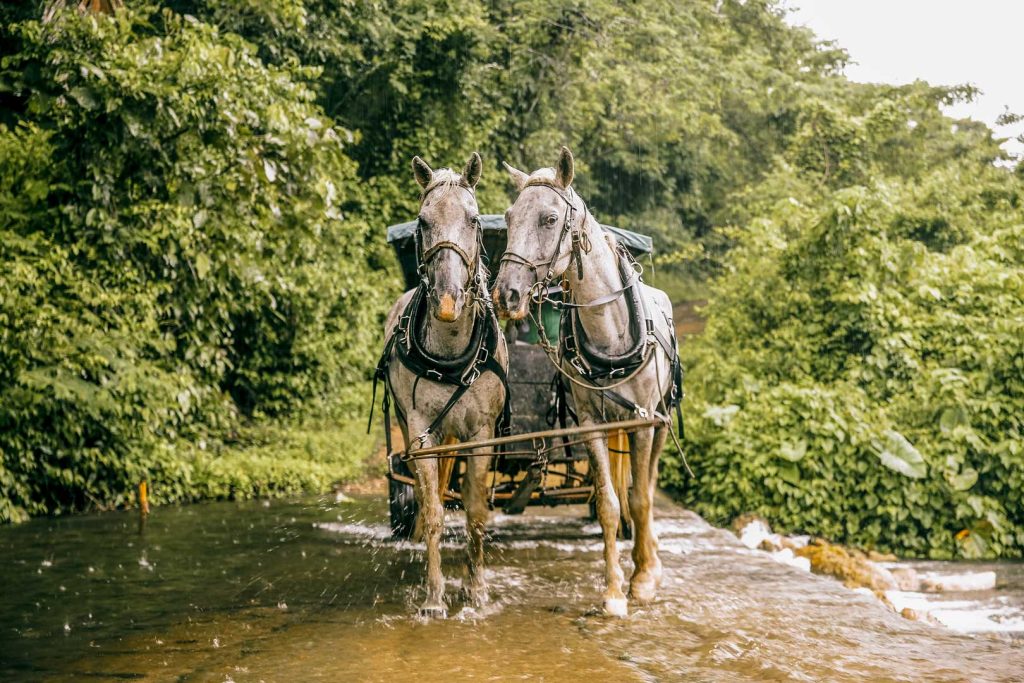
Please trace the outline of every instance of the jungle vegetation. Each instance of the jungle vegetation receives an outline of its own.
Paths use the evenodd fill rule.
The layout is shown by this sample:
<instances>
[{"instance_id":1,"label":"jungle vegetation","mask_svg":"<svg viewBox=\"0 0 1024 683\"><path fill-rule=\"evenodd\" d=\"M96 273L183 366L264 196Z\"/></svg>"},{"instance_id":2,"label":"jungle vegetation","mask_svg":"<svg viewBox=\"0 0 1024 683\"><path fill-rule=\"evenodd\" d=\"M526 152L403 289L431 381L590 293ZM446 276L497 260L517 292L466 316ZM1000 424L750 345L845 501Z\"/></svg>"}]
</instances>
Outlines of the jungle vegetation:
<instances>
[{"instance_id":1,"label":"jungle vegetation","mask_svg":"<svg viewBox=\"0 0 1024 683\"><path fill-rule=\"evenodd\" d=\"M637 0L494 0L358 2L343 0L172 0L128 3L112 16L61 9L43 22L42 2L4 3L0 16L0 519L127 504L137 481L149 478L156 502L297 492L355 475L373 444L361 424L382 316L400 287L383 228L413 216L417 194L407 163L417 153L435 166L453 164L479 149L486 163L478 195L483 211L503 212L511 195L499 160L530 168L551 164L560 143L576 153L578 188L600 220L654 235L659 250L654 281L676 297L708 295L707 334L687 342L687 459L698 476L686 478L679 453L666 453L662 481L713 522L756 511L783 529L919 556L1020 556L1024 550L1024 275L1022 181L985 125L944 117L941 106L977 95L970 85L862 85L845 79L846 51L790 24L776 0Z\"/></svg>"}]
</instances>

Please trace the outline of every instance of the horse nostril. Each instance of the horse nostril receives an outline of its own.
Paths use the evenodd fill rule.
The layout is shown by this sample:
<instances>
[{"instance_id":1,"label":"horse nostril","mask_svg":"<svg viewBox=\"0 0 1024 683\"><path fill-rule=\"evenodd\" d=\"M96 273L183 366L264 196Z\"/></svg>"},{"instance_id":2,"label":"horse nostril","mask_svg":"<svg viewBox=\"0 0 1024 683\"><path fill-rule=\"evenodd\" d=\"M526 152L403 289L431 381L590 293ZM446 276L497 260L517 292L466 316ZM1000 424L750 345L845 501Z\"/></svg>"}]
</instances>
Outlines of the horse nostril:
<instances>
[{"instance_id":1,"label":"horse nostril","mask_svg":"<svg viewBox=\"0 0 1024 683\"><path fill-rule=\"evenodd\" d=\"M509 288L507 291L506 299L508 309L516 309L520 302L520 293L518 289Z\"/></svg>"}]
</instances>

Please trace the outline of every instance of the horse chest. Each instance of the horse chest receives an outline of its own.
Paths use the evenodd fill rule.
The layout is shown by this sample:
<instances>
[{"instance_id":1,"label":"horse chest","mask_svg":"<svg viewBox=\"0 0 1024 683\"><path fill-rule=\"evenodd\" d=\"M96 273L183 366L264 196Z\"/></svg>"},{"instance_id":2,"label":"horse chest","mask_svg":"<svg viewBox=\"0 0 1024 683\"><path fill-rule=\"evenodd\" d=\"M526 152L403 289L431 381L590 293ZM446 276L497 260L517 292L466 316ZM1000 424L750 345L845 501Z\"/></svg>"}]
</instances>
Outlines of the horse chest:
<instances>
[{"instance_id":1,"label":"horse chest","mask_svg":"<svg viewBox=\"0 0 1024 683\"><path fill-rule=\"evenodd\" d=\"M441 424L441 439L451 436L465 441L484 432L489 435L502 408L504 397L504 390L499 380L490 373L485 373L469 388L447 414ZM391 381L396 402L405 416L411 431L416 432L432 422L443 410L455 390L451 385L441 384L421 377L418 382L416 376L400 365L392 370Z\"/></svg>"}]
</instances>

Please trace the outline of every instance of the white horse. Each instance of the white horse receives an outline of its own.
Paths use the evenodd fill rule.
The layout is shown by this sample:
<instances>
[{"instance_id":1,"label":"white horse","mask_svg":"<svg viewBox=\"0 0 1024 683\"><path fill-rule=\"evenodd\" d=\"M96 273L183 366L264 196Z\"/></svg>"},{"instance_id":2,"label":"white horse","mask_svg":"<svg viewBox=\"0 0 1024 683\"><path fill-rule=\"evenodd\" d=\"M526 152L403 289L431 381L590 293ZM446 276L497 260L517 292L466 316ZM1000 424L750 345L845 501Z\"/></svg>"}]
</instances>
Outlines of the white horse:
<instances>
[{"instance_id":1,"label":"white horse","mask_svg":"<svg viewBox=\"0 0 1024 683\"><path fill-rule=\"evenodd\" d=\"M653 524L653 498L656 488L659 456L671 425L667 413L679 398L673 388L681 389L670 301L664 292L644 285L625 252L603 230L571 186L574 174L572 152L563 146L557 166L527 174L505 164L520 193L507 212L508 240L492 296L504 315L516 320L527 316L529 305L560 277L573 306L571 316L563 315L560 351L562 371L570 383L580 426L655 415L664 418L660 425L643 428L629 435L632 483L629 493L629 512L635 527L632 557L635 567L630 582L630 596L642 604L654 599L663 574ZM623 578L616 543L621 508L613 483L606 440L596 434L586 442L596 492L597 514L603 531L606 583L603 599L605 613L624 617L629 609L622 589Z\"/></svg>"},{"instance_id":2,"label":"white horse","mask_svg":"<svg viewBox=\"0 0 1024 683\"><path fill-rule=\"evenodd\" d=\"M492 438L500 421L507 421L507 384L508 352L487 292L487 272L482 261L482 232L474 189L482 172L481 158L474 151L461 174L444 168L433 171L419 156L413 159L413 173L422 191L416 239L422 283L401 296L390 311L385 324L386 346L377 371L394 403L407 451L439 445L448 440L471 441ZM443 618L447 614L439 545L444 523L442 492L449 482L440 480L438 459L412 460L419 513L416 529L426 542L427 596L419 611L420 615ZM479 606L489 599L483 568L483 542L488 513L487 475L491 458L487 449L477 450L487 455L470 456L460 490L467 517L467 555L468 579L464 588L470 602Z\"/></svg>"}]
</instances>

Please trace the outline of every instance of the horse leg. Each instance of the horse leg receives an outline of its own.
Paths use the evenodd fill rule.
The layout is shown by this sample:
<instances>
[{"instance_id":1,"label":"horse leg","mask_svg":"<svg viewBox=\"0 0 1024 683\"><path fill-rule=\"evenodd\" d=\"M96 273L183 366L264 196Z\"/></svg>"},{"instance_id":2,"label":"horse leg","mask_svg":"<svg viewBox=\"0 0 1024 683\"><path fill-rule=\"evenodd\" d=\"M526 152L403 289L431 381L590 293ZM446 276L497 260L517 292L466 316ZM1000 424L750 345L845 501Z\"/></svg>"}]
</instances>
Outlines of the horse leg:
<instances>
[{"instance_id":1,"label":"horse leg","mask_svg":"<svg viewBox=\"0 0 1024 683\"><path fill-rule=\"evenodd\" d=\"M642 604L653 600L662 576L662 567L658 554L658 540L653 527L653 498L657 483L657 459L666 436L665 427L641 429L630 437L633 484L629 493L629 505L634 529L632 556L635 569L630 580L630 596Z\"/></svg>"},{"instance_id":2,"label":"horse leg","mask_svg":"<svg viewBox=\"0 0 1024 683\"><path fill-rule=\"evenodd\" d=\"M473 606L479 607L485 605L489 599L487 583L484 574L484 554L483 549L485 530L489 512L487 498L487 478L492 456L475 455L467 458L467 471L463 481L462 491L467 523L467 566L468 574L465 592L468 600ZM488 438L488 433L476 434L473 440ZM476 449L476 453L489 452L489 449Z\"/></svg>"},{"instance_id":3,"label":"horse leg","mask_svg":"<svg viewBox=\"0 0 1024 683\"><path fill-rule=\"evenodd\" d=\"M606 615L625 617L628 612L627 602L622 591L624 576L620 566L617 544L617 535L620 518L620 504L616 495L611 473L606 439L602 435L586 440L586 446L589 456L593 484L595 488L597 516L603 532L606 587L603 597L603 608Z\"/></svg>"},{"instance_id":4,"label":"horse leg","mask_svg":"<svg viewBox=\"0 0 1024 683\"><path fill-rule=\"evenodd\" d=\"M430 458L413 461L417 483L416 489L418 498L422 532L426 543L427 577L426 585L427 591L427 598L418 610L419 616L446 618L447 614L444 598L445 582L441 569L440 542L443 529L444 513L438 485L438 460ZM434 445L428 442L423 447Z\"/></svg>"}]
</instances>

